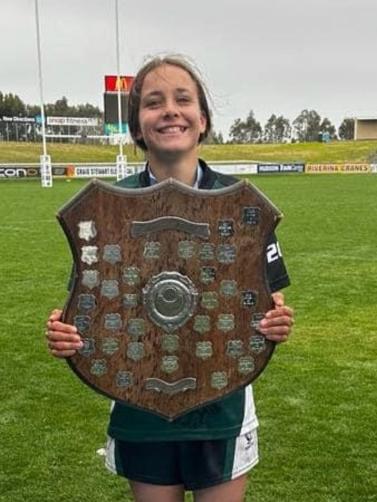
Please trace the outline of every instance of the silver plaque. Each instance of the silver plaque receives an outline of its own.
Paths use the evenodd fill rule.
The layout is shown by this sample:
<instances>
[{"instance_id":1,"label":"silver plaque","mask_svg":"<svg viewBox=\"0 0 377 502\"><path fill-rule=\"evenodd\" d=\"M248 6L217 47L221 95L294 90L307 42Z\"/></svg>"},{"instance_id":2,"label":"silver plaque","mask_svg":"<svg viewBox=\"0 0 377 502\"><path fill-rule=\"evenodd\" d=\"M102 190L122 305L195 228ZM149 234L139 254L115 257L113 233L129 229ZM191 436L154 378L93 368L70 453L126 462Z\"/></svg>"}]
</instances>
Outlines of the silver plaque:
<instances>
[{"instance_id":1,"label":"silver plaque","mask_svg":"<svg viewBox=\"0 0 377 502\"><path fill-rule=\"evenodd\" d=\"M237 293L237 282L234 280L222 280L220 284L220 294L223 296L228 297L235 296Z\"/></svg>"},{"instance_id":2,"label":"silver plaque","mask_svg":"<svg viewBox=\"0 0 377 502\"><path fill-rule=\"evenodd\" d=\"M138 304L138 295L136 294L128 294L128 293L123 295L123 307L128 309L131 308L135 308Z\"/></svg>"},{"instance_id":3,"label":"silver plaque","mask_svg":"<svg viewBox=\"0 0 377 502\"><path fill-rule=\"evenodd\" d=\"M241 291L241 301L242 306L250 308L250 307L254 307L257 303L258 293L252 290Z\"/></svg>"},{"instance_id":4,"label":"silver plaque","mask_svg":"<svg viewBox=\"0 0 377 502\"><path fill-rule=\"evenodd\" d=\"M211 387L215 389L221 390L222 389L228 385L228 378L226 372L222 371L217 371L219 372L213 372L211 375Z\"/></svg>"},{"instance_id":5,"label":"silver plaque","mask_svg":"<svg viewBox=\"0 0 377 502\"><path fill-rule=\"evenodd\" d=\"M88 242L89 241L95 237L96 237L97 233L94 221L83 221L78 223L79 231L79 238Z\"/></svg>"},{"instance_id":6,"label":"silver plaque","mask_svg":"<svg viewBox=\"0 0 377 502\"><path fill-rule=\"evenodd\" d=\"M173 353L177 351L179 347L179 339L178 335L168 334L163 334L161 340L161 344L162 350L167 352L169 353Z\"/></svg>"},{"instance_id":7,"label":"silver plaque","mask_svg":"<svg viewBox=\"0 0 377 502\"><path fill-rule=\"evenodd\" d=\"M104 325L105 329L113 331L120 330L122 327L122 321L121 317L119 313L109 313L104 315Z\"/></svg>"},{"instance_id":8,"label":"silver plaque","mask_svg":"<svg viewBox=\"0 0 377 502\"><path fill-rule=\"evenodd\" d=\"M234 263L236 259L236 246L229 244L220 244L217 248L217 258L220 263L227 264Z\"/></svg>"},{"instance_id":9,"label":"silver plaque","mask_svg":"<svg viewBox=\"0 0 377 502\"><path fill-rule=\"evenodd\" d=\"M90 325L91 318L89 316L85 315L78 315L74 317L73 322L79 332L79 333L83 333L87 331L89 329Z\"/></svg>"},{"instance_id":10,"label":"silver plaque","mask_svg":"<svg viewBox=\"0 0 377 502\"><path fill-rule=\"evenodd\" d=\"M199 249L199 258L203 261L210 261L215 259L215 248L213 244L209 243L205 243L201 245Z\"/></svg>"},{"instance_id":11,"label":"silver plaque","mask_svg":"<svg viewBox=\"0 0 377 502\"><path fill-rule=\"evenodd\" d=\"M233 235L234 233L234 224L233 220L219 220L218 225L218 232L221 237L229 237Z\"/></svg>"},{"instance_id":12,"label":"silver plaque","mask_svg":"<svg viewBox=\"0 0 377 502\"><path fill-rule=\"evenodd\" d=\"M78 309L80 310L89 311L95 308L96 306L96 298L94 295L90 294L80 294L78 298Z\"/></svg>"},{"instance_id":13,"label":"silver plaque","mask_svg":"<svg viewBox=\"0 0 377 502\"><path fill-rule=\"evenodd\" d=\"M123 280L127 285L133 286L138 285L140 281L140 270L136 267L127 267L123 269L123 275L122 273Z\"/></svg>"},{"instance_id":14,"label":"silver plaque","mask_svg":"<svg viewBox=\"0 0 377 502\"><path fill-rule=\"evenodd\" d=\"M229 357L235 358L239 357L243 354L244 350L243 345L243 341L238 339L234 340L231 340L227 342L227 347L226 352Z\"/></svg>"},{"instance_id":15,"label":"silver plaque","mask_svg":"<svg viewBox=\"0 0 377 502\"><path fill-rule=\"evenodd\" d=\"M109 337L110 338L106 338L102 339L102 349L103 353L110 356L117 352L119 348L119 340L115 338Z\"/></svg>"},{"instance_id":16,"label":"silver plaque","mask_svg":"<svg viewBox=\"0 0 377 502\"><path fill-rule=\"evenodd\" d=\"M98 377L100 377L107 373L107 363L105 359L93 359L91 363L90 373Z\"/></svg>"},{"instance_id":17,"label":"silver plaque","mask_svg":"<svg viewBox=\"0 0 377 502\"><path fill-rule=\"evenodd\" d=\"M131 318L133 319L129 319L127 329L128 334L134 337L137 337L144 336L146 331L146 324L144 319L140 318Z\"/></svg>"},{"instance_id":18,"label":"silver plaque","mask_svg":"<svg viewBox=\"0 0 377 502\"><path fill-rule=\"evenodd\" d=\"M202 295L201 302L201 306L209 310L214 309L218 307L218 294L215 292L203 292Z\"/></svg>"},{"instance_id":19,"label":"silver plaque","mask_svg":"<svg viewBox=\"0 0 377 502\"><path fill-rule=\"evenodd\" d=\"M251 322L251 327L255 329L259 329L260 323L260 321L264 318L264 314L262 313L255 313L252 315Z\"/></svg>"},{"instance_id":20,"label":"silver plaque","mask_svg":"<svg viewBox=\"0 0 377 502\"><path fill-rule=\"evenodd\" d=\"M127 388L133 385L133 377L132 373L127 371L121 370L119 370L116 376L116 383L117 387L123 388Z\"/></svg>"},{"instance_id":21,"label":"silver plaque","mask_svg":"<svg viewBox=\"0 0 377 502\"><path fill-rule=\"evenodd\" d=\"M154 259L158 259L160 256L161 243L154 241L149 241L145 244L143 256L147 260Z\"/></svg>"},{"instance_id":22,"label":"silver plaque","mask_svg":"<svg viewBox=\"0 0 377 502\"><path fill-rule=\"evenodd\" d=\"M106 297L110 300L118 296L119 294L119 285L117 280L104 280L102 281L101 290L101 295Z\"/></svg>"},{"instance_id":23,"label":"silver plaque","mask_svg":"<svg viewBox=\"0 0 377 502\"><path fill-rule=\"evenodd\" d=\"M100 285L99 272L96 270L83 270L82 275L82 283L83 285L91 290Z\"/></svg>"},{"instance_id":24,"label":"silver plaque","mask_svg":"<svg viewBox=\"0 0 377 502\"><path fill-rule=\"evenodd\" d=\"M93 355L95 351L95 339L93 338L83 338L82 340L83 344L82 348L78 350L79 354L85 357L89 357Z\"/></svg>"},{"instance_id":25,"label":"silver plaque","mask_svg":"<svg viewBox=\"0 0 377 502\"><path fill-rule=\"evenodd\" d=\"M238 363L238 372L242 374L246 374L251 373L255 370L255 365L253 357L249 356L243 356L239 358Z\"/></svg>"},{"instance_id":26,"label":"silver plaque","mask_svg":"<svg viewBox=\"0 0 377 502\"><path fill-rule=\"evenodd\" d=\"M192 390L196 389L197 385L196 378L191 377L187 377L181 379L174 382L167 382L163 380L155 378L150 378L146 379L145 388L147 390L151 390L163 393L169 395L174 395L179 393L184 392L190 389Z\"/></svg>"},{"instance_id":27,"label":"silver plaque","mask_svg":"<svg viewBox=\"0 0 377 502\"><path fill-rule=\"evenodd\" d=\"M196 351L195 353L197 357L204 360L209 358L213 355L213 351L212 342L208 341L199 341L201 342L196 342Z\"/></svg>"},{"instance_id":28,"label":"silver plaque","mask_svg":"<svg viewBox=\"0 0 377 502\"><path fill-rule=\"evenodd\" d=\"M144 357L145 353L144 347L144 343L140 342L131 342L128 344L127 351L127 357L136 362L140 360Z\"/></svg>"},{"instance_id":29,"label":"silver plaque","mask_svg":"<svg viewBox=\"0 0 377 502\"><path fill-rule=\"evenodd\" d=\"M196 315L194 319L194 323L193 327L194 331L198 332L202 334L209 331L210 329L210 317L205 315Z\"/></svg>"},{"instance_id":30,"label":"silver plaque","mask_svg":"<svg viewBox=\"0 0 377 502\"><path fill-rule=\"evenodd\" d=\"M253 226L259 224L260 218L260 208L258 207L244 207L243 210L243 222L248 225L252 225Z\"/></svg>"},{"instance_id":31,"label":"silver plaque","mask_svg":"<svg viewBox=\"0 0 377 502\"><path fill-rule=\"evenodd\" d=\"M96 246L82 246L81 251L81 261L86 264L91 265L98 262L98 247Z\"/></svg>"},{"instance_id":32,"label":"silver plaque","mask_svg":"<svg viewBox=\"0 0 377 502\"><path fill-rule=\"evenodd\" d=\"M235 319L233 314L219 314L218 319L217 326L219 330L224 332L228 332L234 329L235 327Z\"/></svg>"},{"instance_id":33,"label":"silver plaque","mask_svg":"<svg viewBox=\"0 0 377 502\"><path fill-rule=\"evenodd\" d=\"M209 284L215 281L216 275L216 270L214 267L210 267L206 266L207 267L202 267L200 271L200 281L205 284Z\"/></svg>"},{"instance_id":34,"label":"silver plaque","mask_svg":"<svg viewBox=\"0 0 377 502\"><path fill-rule=\"evenodd\" d=\"M266 341L264 335L260 334L257 334L250 337L250 347L251 351L257 354L258 354L264 351L266 347Z\"/></svg>"},{"instance_id":35,"label":"silver plaque","mask_svg":"<svg viewBox=\"0 0 377 502\"><path fill-rule=\"evenodd\" d=\"M178 362L178 358L177 356L173 356L169 355L171 356L163 356L161 362L161 370L169 374L175 372L179 367Z\"/></svg>"},{"instance_id":36,"label":"silver plaque","mask_svg":"<svg viewBox=\"0 0 377 502\"><path fill-rule=\"evenodd\" d=\"M103 256L103 260L109 263L114 265L116 263L121 261L121 249L119 245L111 245L109 244L104 246Z\"/></svg>"},{"instance_id":37,"label":"silver plaque","mask_svg":"<svg viewBox=\"0 0 377 502\"><path fill-rule=\"evenodd\" d=\"M184 241L180 241L178 244L178 255L180 258L187 259L192 258L195 254L195 250L196 246L195 242L186 240Z\"/></svg>"}]
</instances>

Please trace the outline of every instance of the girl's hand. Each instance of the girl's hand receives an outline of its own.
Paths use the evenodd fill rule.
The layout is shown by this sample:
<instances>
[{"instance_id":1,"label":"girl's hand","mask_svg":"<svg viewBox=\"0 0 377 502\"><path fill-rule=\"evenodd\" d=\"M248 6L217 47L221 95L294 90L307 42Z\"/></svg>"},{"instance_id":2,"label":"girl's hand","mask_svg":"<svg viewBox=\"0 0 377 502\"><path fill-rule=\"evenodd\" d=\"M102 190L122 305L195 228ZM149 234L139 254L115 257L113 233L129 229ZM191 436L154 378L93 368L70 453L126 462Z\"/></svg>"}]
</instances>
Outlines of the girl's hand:
<instances>
[{"instance_id":1,"label":"girl's hand","mask_svg":"<svg viewBox=\"0 0 377 502\"><path fill-rule=\"evenodd\" d=\"M269 340L279 343L287 341L288 337L290 334L294 323L293 310L284 304L284 296L280 291L272 294L275 305L274 309L267 312L264 318L260 323L258 330L261 333Z\"/></svg>"},{"instance_id":2,"label":"girl's hand","mask_svg":"<svg viewBox=\"0 0 377 502\"><path fill-rule=\"evenodd\" d=\"M46 325L47 329L46 333L47 343L50 353L54 356L60 358L64 358L73 356L77 350L83 347L83 343L79 334L75 326L63 323L60 321L62 314L62 310L55 309L50 315Z\"/></svg>"}]
</instances>

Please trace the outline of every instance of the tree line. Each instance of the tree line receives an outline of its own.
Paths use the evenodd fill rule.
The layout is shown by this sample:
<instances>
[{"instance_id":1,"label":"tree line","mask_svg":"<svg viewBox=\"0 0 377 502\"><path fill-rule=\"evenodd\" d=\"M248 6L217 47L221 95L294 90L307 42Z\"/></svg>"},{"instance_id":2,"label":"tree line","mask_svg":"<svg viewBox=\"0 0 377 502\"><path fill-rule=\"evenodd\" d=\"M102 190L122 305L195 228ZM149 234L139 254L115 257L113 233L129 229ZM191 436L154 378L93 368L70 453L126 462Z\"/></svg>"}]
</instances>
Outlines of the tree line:
<instances>
[{"instance_id":1,"label":"tree line","mask_svg":"<svg viewBox=\"0 0 377 502\"><path fill-rule=\"evenodd\" d=\"M354 138L354 119L345 117L337 130L327 117L322 118L315 110L304 109L291 123L288 119L281 115L272 114L267 121L264 126L257 120L252 109L244 120L240 118L235 119L230 128L228 143L246 144L251 143L281 143L294 141L305 142L324 140L349 140ZM94 117L103 118L103 112L99 108L88 103L74 106L68 104L68 99L64 96L53 103L46 103L45 108L45 116ZM33 117L40 115L40 106L25 104L18 95L10 93L4 95L0 90L0 119L4 116L12 117L16 116ZM207 141L208 143L219 144L225 143L222 132L213 131Z\"/></svg>"}]
</instances>

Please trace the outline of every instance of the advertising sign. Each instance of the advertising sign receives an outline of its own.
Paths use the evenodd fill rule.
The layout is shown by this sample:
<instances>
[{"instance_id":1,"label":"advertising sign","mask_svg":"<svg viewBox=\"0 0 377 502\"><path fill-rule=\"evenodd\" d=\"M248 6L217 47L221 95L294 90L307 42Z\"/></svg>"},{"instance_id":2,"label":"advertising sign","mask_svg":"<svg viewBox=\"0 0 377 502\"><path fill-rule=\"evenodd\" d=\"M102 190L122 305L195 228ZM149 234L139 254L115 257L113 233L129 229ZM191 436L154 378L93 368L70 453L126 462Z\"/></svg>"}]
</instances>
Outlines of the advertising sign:
<instances>
[{"instance_id":1,"label":"advertising sign","mask_svg":"<svg viewBox=\"0 0 377 502\"><path fill-rule=\"evenodd\" d=\"M106 75L105 78L105 92L118 92L119 89L122 92L128 92L135 77L131 76L122 76L118 77L117 75Z\"/></svg>"},{"instance_id":2,"label":"advertising sign","mask_svg":"<svg viewBox=\"0 0 377 502\"><path fill-rule=\"evenodd\" d=\"M47 118L47 125L60 126L73 126L86 127L97 126L99 122L98 118L76 117L69 117L51 116Z\"/></svg>"},{"instance_id":3,"label":"advertising sign","mask_svg":"<svg viewBox=\"0 0 377 502\"><path fill-rule=\"evenodd\" d=\"M343 173L371 173L371 168L370 164L307 164L305 170L307 173L314 174L326 173L330 174Z\"/></svg>"}]
</instances>

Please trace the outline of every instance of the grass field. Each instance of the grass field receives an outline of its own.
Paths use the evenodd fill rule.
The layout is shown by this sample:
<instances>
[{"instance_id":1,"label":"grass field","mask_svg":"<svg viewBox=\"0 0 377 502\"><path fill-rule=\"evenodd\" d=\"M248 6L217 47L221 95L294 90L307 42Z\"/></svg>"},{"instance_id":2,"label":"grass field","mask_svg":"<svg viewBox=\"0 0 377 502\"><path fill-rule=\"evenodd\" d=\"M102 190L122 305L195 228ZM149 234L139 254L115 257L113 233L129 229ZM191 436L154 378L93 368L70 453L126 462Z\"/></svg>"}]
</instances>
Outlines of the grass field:
<instances>
[{"instance_id":1,"label":"grass field","mask_svg":"<svg viewBox=\"0 0 377 502\"><path fill-rule=\"evenodd\" d=\"M328 144L320 143L273 144L227 145L204 145L201 149L201 154L207 161L224 161L241 160L275 162L328 163L361 163L370 161L371 154L377 156L377 141L336 141ZM118 147L110 146L62 144L48 144L48 152L51 156L53 162L114 162L118 151ZM0 163L27 162L39 162L39 156L41 152L41 145L36 143L0 142ZM143 153L128 144L125 148L125 153L130 162L143 160Z\"/></svg>"},{"instance_id":2,"label":"grass field","mask_svg":"<svg viewBox=\"0 0 377 502\"><path fill-rule=\"evenodd\" d=\"M292 283L286 293L288 302L296 310L296 326L290 342L278 348L269 366L255 384L256 403L260 422L260 464L250 473L247 502L351 502L377 501L377 368L376 317L377 237L376 226L377 175L334 175L328 176L288 175L275 177L261 176L250 178L284 211L285 217L278 231ZM41 189L38 181L7 180L0 184L0 323L1 351L0 378L0 502L6 502L116 502L132 500L126 483L106 471L96 450L104 444L109 402L82 384L63 362L51 358L45 349L44 324L50 309L64 304L71 258L65 238L54 217L55 211L83 185L84 181L56 181L52 189Z\"/></svg>"}]
</instances>

